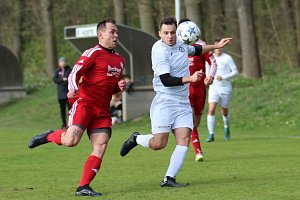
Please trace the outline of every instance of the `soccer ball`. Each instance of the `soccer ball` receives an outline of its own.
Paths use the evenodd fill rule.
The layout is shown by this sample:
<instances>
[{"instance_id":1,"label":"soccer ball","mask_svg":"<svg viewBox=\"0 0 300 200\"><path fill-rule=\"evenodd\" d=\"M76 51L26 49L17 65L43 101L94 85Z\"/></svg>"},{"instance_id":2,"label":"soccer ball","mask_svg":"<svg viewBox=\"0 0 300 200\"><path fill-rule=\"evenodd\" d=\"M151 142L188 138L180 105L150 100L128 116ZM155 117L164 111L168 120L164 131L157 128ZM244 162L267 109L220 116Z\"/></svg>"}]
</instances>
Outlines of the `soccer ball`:
<instances>
[{"instance_id":1,"label":"soccer ball","mask_svg":"<svg viewBox=\"0 0 300 200\"><path fill-rule=\"evenodd\" d=\"M186 22L182 22L178 27L176 32L177 38L180 42L185 43L191 45L197 42L200 37L201 33L200 28L194 22L190 21L184 21Z\"/></svg>"}]
</instances>

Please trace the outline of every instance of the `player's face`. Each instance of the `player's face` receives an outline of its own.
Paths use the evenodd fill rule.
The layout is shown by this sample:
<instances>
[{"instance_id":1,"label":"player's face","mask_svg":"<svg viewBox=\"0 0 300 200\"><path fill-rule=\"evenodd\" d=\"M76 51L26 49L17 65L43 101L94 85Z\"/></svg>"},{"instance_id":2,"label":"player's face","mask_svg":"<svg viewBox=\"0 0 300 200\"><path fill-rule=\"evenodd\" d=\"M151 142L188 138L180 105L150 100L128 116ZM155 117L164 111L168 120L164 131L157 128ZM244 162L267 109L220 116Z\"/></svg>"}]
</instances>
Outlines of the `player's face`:
<instances>
[{"instance_id":1,"label":"player's face","mask_svg":"<svg viewBox=\"0 0 300 200\"><path fill-rule=\"evenodd\" d=\"M98 34L99 34L99 41L102 46L109 49L115 48L117 44L118 38L118 31L117 26L111 23L106 23L106 29L100 30Z\"/></svg>"},{"instance_id":2,"label":"player's face","mask_svg":"<svg viewBox=\"0 0 300 200\"><path fill-rule=\"evenodd\" d=\"M159 30L159 35L163 42L170 46L174 45L176 42L176 26L174 24L172 25L163 24L161 27L160 32Z\"/></svg>"},{"instance_id":3,"label":"player's face","mask_svg":"<svg viewBox=\"0 0 300 200\"><path fill-rule=\"evenodd\" d=\"M218 49L215 49L214 52L216 55L221 55L222 53L222 48ZM215 42L215 44L218 44L218 42Z\"/></svg>"}]
</instances>

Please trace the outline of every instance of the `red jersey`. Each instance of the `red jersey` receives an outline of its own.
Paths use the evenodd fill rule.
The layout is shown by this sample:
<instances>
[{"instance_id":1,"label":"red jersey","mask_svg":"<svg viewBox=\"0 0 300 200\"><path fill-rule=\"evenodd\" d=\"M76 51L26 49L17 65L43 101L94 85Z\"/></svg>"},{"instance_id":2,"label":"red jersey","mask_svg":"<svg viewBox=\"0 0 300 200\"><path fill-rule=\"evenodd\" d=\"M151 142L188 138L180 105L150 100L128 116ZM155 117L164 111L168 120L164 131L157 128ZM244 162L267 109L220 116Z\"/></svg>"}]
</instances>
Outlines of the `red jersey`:
<instances>
[{"instance_id":1,"label":"red jersey","mask_svg":"<svg viewBox=\"0 0 300 200\"><path fill-rule=\"evenodd\" d=\"M208 75L214 77L216 72L216 65L217 67L216 61L212 53L211 52L207 52L207 53L201 55L193 56L189 56L189 67L190 73L191 75L198 71L202 69L202 70L205 75L206 70L205 63L207 62L211 67L210 74ZM203 85L204 83L205 76L203 76L200 81L190 83L191 86L196 86ZM199 40L194 44L197 45L206 45L205 41Z\"/></svg>"},{"instance_id":2,"label":"red jersey","mask_svg":"<svg viewBox=\"0 0 300 200\"><path fill-rule=\"evenodd\" d=\"M69 81L68 88L78 90L77 98L80 98L89 102L109 113L109 108L112 95L120 91L118 84L122 76L123 70L125 63L124 58L118 54L113 51L115 50L109 50L104 48L99 44L85 51L80 58L76 63L72 71L69 76L68 81Z\"/></svg>"}]
</instances>

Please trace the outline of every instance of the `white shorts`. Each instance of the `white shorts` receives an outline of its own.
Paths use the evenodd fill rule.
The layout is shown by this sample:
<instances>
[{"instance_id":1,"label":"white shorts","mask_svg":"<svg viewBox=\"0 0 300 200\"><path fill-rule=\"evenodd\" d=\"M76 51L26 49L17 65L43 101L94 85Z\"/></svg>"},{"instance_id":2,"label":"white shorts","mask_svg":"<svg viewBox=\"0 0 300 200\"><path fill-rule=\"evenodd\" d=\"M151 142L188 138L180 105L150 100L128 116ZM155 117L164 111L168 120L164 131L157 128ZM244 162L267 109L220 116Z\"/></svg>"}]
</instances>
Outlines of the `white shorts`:
<instances>
[{"instance_id":1,"label":"white shorts","mask_svg":"<svg viewBox=\"0 0 300 200\"><path fill-rule=\"evenodd\" d=\"M208 97L208 102L210 103L214 103L212 102L218 103L224 108L228 108L229 106L232 95L232 90L231 88L219 87L211 87L209 88Z\"/></svg>"},{"instance_id":2,"label":"white shorts","mask_svg":"<svg viewBox=\"0 0 300 200\"><path fill-rule=\"evenodd\" d=\"M156 95L152 102L150 110L150 114L152 130L152 134L163 133L168 133L172 130L179 128L186 127L191 129L192 130L194 126L193 124L193 120L192 111L189 101L188 101L184 103L175 101L169 98L165 98L160 95Z\"/></svg>"}]
</instances>

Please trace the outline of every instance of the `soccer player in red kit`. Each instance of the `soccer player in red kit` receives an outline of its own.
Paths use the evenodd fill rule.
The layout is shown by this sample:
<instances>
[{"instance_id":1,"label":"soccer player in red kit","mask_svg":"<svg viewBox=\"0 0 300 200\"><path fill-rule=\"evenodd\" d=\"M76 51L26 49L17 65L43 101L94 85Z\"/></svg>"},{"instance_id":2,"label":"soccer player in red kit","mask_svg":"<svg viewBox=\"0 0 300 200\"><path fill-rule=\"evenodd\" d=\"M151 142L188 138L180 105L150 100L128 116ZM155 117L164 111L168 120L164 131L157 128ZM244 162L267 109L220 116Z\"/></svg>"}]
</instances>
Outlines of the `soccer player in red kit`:
<instances>
[{"instance_id":1,"label":"soccer player in red kit","mask_svg":"<svg viewBox=\"0 0 300 200\"><path fill-rule=\"evenodd\" d=\"M206 86L212 84L216 71L217 64L212 53L208 52L198 56L189 56L189 64L190 74L192 74L196 71L202 70L205 75L205 63L207 62L211 69L209 74L207 77L203 76L199 82L190 83L189 91L190 93L189 97L191 106L193 111L194 128L191 134L191 142L193 146L196 156L195 161L199 162L203 160L203 154L200 143L199 135L197 129L200 123L201 118L205 104L206 96ZM207 45L202 40L198 40L195 45Z\"/></svg>"},{"instance_id":2,"label":"soccer player in red kit","mask_svg":"<svg viewBox=\"0 0 300 200\"><path fill-rule=\"evenodd\" d=\"M190 103L193 111L193 120L194 126L193 130L191 134L191 142L193 146L196 156L195 161L199 162L203 161L203 154L200 143L199 135L197 129L200 123L201 118L205 104L206 96L206 86L212 84L216 71L216 66L217 68L216 61L212 53L208 52L201 55L193 56L189 56L189 66L190 74L194 73L201 70L205 74L206 69L205 65L206 61L211 67L210 74L207 76L202 76L201 80L197 82L190 83L189 94ZM202 46L207 44L203 40L199 40L194 44ZM183 22L188 21L192 21L188 19L181 19L178 25Z\"/></svg>"},{"instance_id":3,"label":"soccer player in red kit","mask_svg":"<svg viewBox=\"0 0 300 200\"><path fill-rule=\"evenodd\" d=\"M112 49L117 46L118 32L115 20L111 19L106 19L98 23L97 28L97 36L100 43L96 46L85 51L75 65L69 77L69 87L68 97L72 103L72 107L69 113L69 119L67 131L61 129L54 131L50 130L42 134L36 136L31 139L28 144L29 148L34 148L40 145L50 142L70 147L76 146L80 141L86 128L93 149L84 166L80 183L75 193L76 196L101 196L102 194L94 191L89 185L96 175L100 168L101 163L111 135L110 102L112 95L125 90L126 82L121 79L125 63L123 58Z\"/></svg>"}]
</instances>

